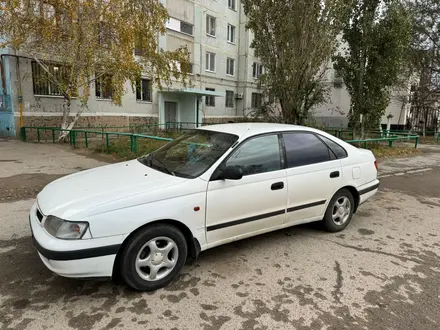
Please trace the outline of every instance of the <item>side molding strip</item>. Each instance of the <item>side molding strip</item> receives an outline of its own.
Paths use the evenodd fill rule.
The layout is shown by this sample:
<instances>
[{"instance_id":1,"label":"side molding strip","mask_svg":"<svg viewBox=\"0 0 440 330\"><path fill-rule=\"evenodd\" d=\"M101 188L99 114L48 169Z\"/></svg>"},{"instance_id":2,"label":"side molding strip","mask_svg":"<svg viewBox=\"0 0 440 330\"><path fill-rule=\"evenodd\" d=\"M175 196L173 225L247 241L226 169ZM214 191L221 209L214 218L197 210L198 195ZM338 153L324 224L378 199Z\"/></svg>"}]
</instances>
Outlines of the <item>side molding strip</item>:
<instances>
[{"instance_id":1,"label":"side molding strip","mask_svg":"<svg viewBox=\"0 0 440 330\"><path fill-rule=\"evenodd\" d=\"M210 226L207 227L207 232L221 229L246 223L260 220L284 214L286 210L282 209L284 210L280 210L272 212L254 216L246 218L240 219L225 223L222 223ZM326 200L316 202L297 206L289 208L287 210L288 213L305 209L325 204Z\"/></svg>"},{"instance_id":2,"label":"side molding strip","mask_svg":"<svg viewBox=\"0 0 440 330\"><path fill-rule=\"evenodd\" d=\"M362 195L370 192L375 190L379 188L380 184L381 183L378 183L372 186L359 191L359 195Z\"/></svg>"},{"instance_id":3,"label":"side molding strip","mask_svg":"<svg viewBox=\"0 0 440 330\"><path fill-rule=\"evenodd\" d=\"M293 212L317 206L322 205L326 203L326 200L322 200L313 203L302 205L297 206L288 208L287 211L288 212Z\"/></svg>"}]
</instances>

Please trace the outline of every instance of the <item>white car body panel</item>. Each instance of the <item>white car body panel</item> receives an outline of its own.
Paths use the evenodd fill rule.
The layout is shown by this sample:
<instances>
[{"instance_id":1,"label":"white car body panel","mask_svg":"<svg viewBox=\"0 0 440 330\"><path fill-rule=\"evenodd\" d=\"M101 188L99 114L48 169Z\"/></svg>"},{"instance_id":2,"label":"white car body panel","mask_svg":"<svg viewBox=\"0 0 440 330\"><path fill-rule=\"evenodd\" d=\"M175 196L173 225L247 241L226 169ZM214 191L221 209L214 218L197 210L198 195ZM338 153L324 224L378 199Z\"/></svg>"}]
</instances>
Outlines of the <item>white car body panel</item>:
<instances>
[{"instance_id":1,"label":"white car body panel","mask_svg":"<svg viewBox=\"0 0 440 330\"><path fill-rule=\"evenodd\" d=\"M66 219L83 221L87 217L105 212L109 212L116 208L123 207L126 197L136 198L140 195L150 195L141 197L144 203L155 200L154 196L157 190L161 190L183 183L186 179L173 176L154 170L140 163L136 160L108 165L80 172L66 176L54 181L46 186L37 197L43 213L57 216Z\"/></svg>"},{"instance_id":2,"label":"white car body panel","mask_svg":"<svg viewBox=\"0 0 440 330\"><path fill-rule=\"evenodd\" d=\"M101 167L66 176L49 184L38 194L36 203L30 211L30 222L36 246L45 265L55 273L69 277L90 277L111 276L118 249L130 234L149 223L168 220L177 222L188 228L201 251L236 240L291 226L322 219L331 197L341 188L350 187L363 193L359 196L359 205L377 193L378 183L374 156L370 151L358 149L322 131L298 126L297 125L255 124L230 124L209 126L201 128L238 135L238 145L250 137L266 133L305 131L326 136L347 150L348 157L322 163L247 176L237 181L227 180L209 181L215 170L234 149L229 149L205 173L194 179L181 178L155 170L135 160ZM63 240L50 236L43 227L44 219L40 222L36 215L37 207L44 216L52 215L68 221L88 221L90 234L79 240ZM107 251L107 255L62 261L71 251L96 250L102 249ZM284 189L271 192L271 183L283 182ZM330 179L330 172L339 171L341 176ZM50 259L47 255L62 256Z\"/></svg>"},{"instance_id":3,"label":"white car body panel","mask_svg":"<svg viewBox=\"0 0 440 330\"><path fill-rule=\"evenodd\" d=\"M115 261L116 255L110 255L84 259L63 261L57 260L51 260L45 257L40 253L38 252L39 257L48 269L57 274L64 277L75 278L98 278L111 276L113 269L113 265Z\"/></svg>"},{"instance_id":4,"label":"white car body panel","mask_svg":"<svg viewBox=\"0 0 440 330\"><path fill-rule=\"evenodd\" d=\"M209 183L207 195L207 210L206 217L207 241L212 244L221 244L236 240L243 235L250 233L257 232L266 228L279 227L284 224L286 215L285 211L286 205L287 189L271 191L271 185L276 182L282 182L285 186L287 185L286 170L271 172L247 176L238 181L226 180L213 181ZM274 214L264 218L254 219L263 214ZM255 194L256 190L260 193ZM234 221L238 221L237 225ZM240 196L244 198L237 198Z\"/></svg>"},{"instance_id":5,"label":"white car body panel","mask_svg":"<svg viewBox=\"0 0 440 330\"><path fill-rule=\"evenodd\" d=\"M324 214L330 199L343 185L342 177L330 178L331 172L341 172L341 165L340 160L329 161L329 162L291 168L287 170L288 182L288 193L287 216L286 223L291 224L300 223L305 219L320 217L322 218Z\"/></svg>"}]
</instances>

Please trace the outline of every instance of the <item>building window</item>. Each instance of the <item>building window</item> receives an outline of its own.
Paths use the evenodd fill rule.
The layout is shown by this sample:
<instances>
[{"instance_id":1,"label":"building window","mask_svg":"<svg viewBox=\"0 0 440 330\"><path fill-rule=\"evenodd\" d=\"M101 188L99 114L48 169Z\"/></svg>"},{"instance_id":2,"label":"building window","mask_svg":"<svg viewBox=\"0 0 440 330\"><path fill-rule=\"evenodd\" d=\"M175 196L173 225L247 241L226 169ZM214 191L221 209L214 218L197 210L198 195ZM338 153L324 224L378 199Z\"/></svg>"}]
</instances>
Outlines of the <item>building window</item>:
<instances>
[{"instance_id":1,"label":"building window","mask_svg":"<svg viewBox=\"0 0 440 330\"><path fill-rule=\"evenodd\" d=\"M259 78L263 73L263 68L262 64L254 62L253 65L253 78Z\"/></svg>"},{"instance_id":2,"label":"building window","mask_svg":"<svg viewBox=\"0 0 440 330\"><path fill-rule=\"evenodd\" d=\"M181 20L180 25L180 32L190 35L193 35L193 25L189 24L190 23L182 22Z\"/></svg>"},{"instance_id":3,"label":"building window","mask_svg":"<svg viewBox=\"0 0 440 330\"><path fill-rule=\"evenodd\" d=\"M227 61L226 66L227 64L226 70L226 74L229 75L233 76L234 75L235 61L235 60L231 58L227 58Z\"/></svg>"},{"instance_id":4,"label":"building window","mask_svg":"<svg viewBox=\"0 0 440 330\"><path fill-rule=\"evenodd\" d=\"M268 102L269 104L273 104L275 103L275 99L274 95L270 94L268 97Z\"/></svg>"},{"instance_id":5,"label":"building window","mask_svg":"<svg viewBox=\"0 0 440 330\"><path fill-rule=\"evenodd\" d=\"M215 97L213 96L205 96L205 102L206 106L215 107ZM204 90L209 91L213 91L214 93L215 89L211 88L207 88Z\"/></svg>"},{"instance_id":6,"label":"building window","mask_svg":"<svg viewBox=\"0 0 440 330\"><path fill-rule=\"evenodd\" d=\"M211 36L215 36L216 34L216 18L212 16L207 15L206 18L206 33Z\"/></svg>"},{"instance_id":7,"label":"building window","mask_svg":"<svg viewBox=\"0 0 440 330\"><path fill-rule=\"evenodd\" d=\"M190 35L192 36L193 34L193 25L191 24L171 17L166 23L166 28L175 31Z\"/></svg>"},{"instance_id":8,"label":"building window","mask_svg":"<svg viewBox=\"0 0 440 330\"><path fill-rule=\"evenodd\" d=\"M228 24L227 29L227 41L231 43L235 43L236 35L235 37L236 31L236 27L232 25Z\"/></svg>"},{"instance_id":9,"label":"building window","mask_svg":"<svg viewBox=\"0 0 440 330\"><path fill-rule=\"evenodd\" d=\"M142 79L136 83L136 100L139 101L146 101L151 102L152 100L152 91L151 80L147 79Z\"/></svg>"},{"instance_id":10,"label":"building window","mask_svg":"<svg viewBox=\"0 0 440 330\"><path fill-rule=\"evenodd\" d=\"M334 71L334 87L337 88L342 88L343 86L343 78L339 71L335 70Z\"/></svg>"},{"instance_id":11,"label":"building window","mask_svg":"<svg viewBox=\"0 0 440 330\"><path fill-rule=\"evenodd\" d=\"M226 98L225 107L229 108L233 108L234 106L234 92L232 91L226 91Z\"/></svg>"},{"instance_id":12,"label":"building window","mask_svg":"<svg viewBox=\"0 0 440 330\"><path fill-rule=\"evenodd\" d=\"M111 99L112 97L112 86L111 82L112 78L110 75L103 75L95 80L95 96L100 99Z\"/></svg>"},{"instance_id":13,"label":"building window","mask_svg":"<svg viewBox=\"0 0 440 330\"><path fill-rule=\"evenodd\" d=\"M215 72L215 63L216 55L215 53L207 52L206 53L206 71Z\"/></svg>"},{"instance_id":14,"label":"building window","mask_svg":"<svg viewBox=\"0 0 440 330\"><path fill-rule=\"evenodd\" d=\"M253 108L257 108L261 107L262 101L262 94L258 93L252 93L251 103L251 107Z\"/></svg>"},{"instance_id":15,"label":"building window","mask_svg":"<svg viewBox=\"0 0 440 330\"><path fill-rule=\"evenodd\" d=\"M228 8L234 10L236 10L236 0L228 0Z\"/></svg>"},{"instance_id":16,"label":"building window","mask_svg":"<svg viewBox=\"0 0 440 330\"><path fill-rule=\"evenodd\" d=\"M33 91L35 95L45 95L62 96L62 94L58 87L56 83L50 81L47 73L36 61L32 61L31 64L32 69ZM69 67L54 63L45 63L50 74L60 83L67 85L69 80Z\"/></svg>"},{"instance_id":17,"label":"building window","mask_svg":"<svg viewBox=\"0 0 440 330\"><path fill-rule=\"evenodd\" d=\"M146 51L144 46L143 48L143 45L142 40L138 37L136 37L135 40L135 47L134 52L136 56L146 56Z\"/></svg>"},{"instance_id":18,"label":"building window","mask_svg":"<svg viewBox=\"0 0 440 330\"><path fill-rule=\"evenodd\" d=\"M99 34L99 43L103 48L110 49L113 41L114 39L114 34L112 31L111 26L109 23L101 21L100 24L99 29L100 27Z\"/></svg>"},{"instance_id":19,"label":"building window","mask_svg":"<svg viewBox=\"0 0 440 330\"><path fill-rule=\"evenodd\" d=\"M141 56L141 57L146 55L142 48L139 48L138 45L136 45L135 50L135 55L137 56Z\"/></svg>"}]
</instances>

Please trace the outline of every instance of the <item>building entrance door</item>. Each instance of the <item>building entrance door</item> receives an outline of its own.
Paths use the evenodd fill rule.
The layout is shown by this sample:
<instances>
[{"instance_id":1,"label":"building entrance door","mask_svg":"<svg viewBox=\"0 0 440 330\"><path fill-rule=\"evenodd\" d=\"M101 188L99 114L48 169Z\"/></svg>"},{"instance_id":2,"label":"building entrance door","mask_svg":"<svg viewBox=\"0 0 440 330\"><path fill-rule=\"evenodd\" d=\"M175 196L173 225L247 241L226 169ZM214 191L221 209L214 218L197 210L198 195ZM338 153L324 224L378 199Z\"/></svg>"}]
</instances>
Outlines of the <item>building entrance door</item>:
<instances>
[{"instance_id":1,"label":"building entrance door","mask_svg":"<svg viewBox=\"0 0 440 330\"><path fill-rule=\"evenodd\" d=\"M171 102L165 101L165 122L171 124L167 124L167 127L170 128L176 128L177 126L177 102Z\"/></svg>"}]
</instances>

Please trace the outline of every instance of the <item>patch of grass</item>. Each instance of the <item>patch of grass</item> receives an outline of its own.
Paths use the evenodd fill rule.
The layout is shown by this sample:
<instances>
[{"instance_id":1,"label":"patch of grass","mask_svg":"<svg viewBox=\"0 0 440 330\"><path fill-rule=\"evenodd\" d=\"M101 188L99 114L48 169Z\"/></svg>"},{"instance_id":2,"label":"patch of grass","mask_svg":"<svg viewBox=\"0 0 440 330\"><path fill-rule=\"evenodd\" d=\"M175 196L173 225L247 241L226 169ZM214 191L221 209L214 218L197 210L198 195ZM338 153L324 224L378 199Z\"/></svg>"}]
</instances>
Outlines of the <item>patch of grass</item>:
<instances>
[{"instance_id":1,"label":"patch of grass","mask_svg":"<svg viewBox=\"0 0 440 330\"><path fill-rule=\"evenodd\" d=\"M175 139L186 133L186 130L178 131L169 130L171 131L156 130L152 130L154 131L140 131L135 133L152 136L157 136L162 137Z\"/></svg>"},{"instance_id":2,"label":"patch of grass","mask_svg":"<svg viewBox=\"0 0 440 330\"><path fill-rule=\"evenodd\" d=\"M167 141L160 141L149 139L145 139L137 138L137 151L133 153L130 149L130 142L129 138L123 137L117 139L111 140L108 149L105 144L101 144L95 148L95 152L110 154L120 160L128 160L136 158L147 154L155 150L168 143Z\"/></svg>"},{"instance_id":3,"label":"patch of grass","mask_svg":"<svg viewBox=\"0 0 440 330\"><path fill-rule=\"evenodd\" d=\"M440 144L440 139L435 139L435 137L433 136L425 136L427 137L420 136L419 141L420 144L426 144L433 145Z\"/></svg>"},{"instance_id":4,"label":"patch of grass","mask_svg":"<svg viewBox=\"0 0 440 330\"><path fill-rule=\"evenodd\" d=\"M151 139L147 139L137 138L137 151L133 153L130 149L130 141L128 137L121 137L119 138L111 139L109 147L107 149L105 143L99 144L94 150L100 153L110 154L119 160L130 160L147 154L156 150L169 142L165 141L159 141ZM376 158L380 159L396 157L402 157L420 154L421 150L416 148L404 145L394 144L392 148L386 145L378 143L370 143L367 148L372 151ZM162 134L154 135L175 139L184 133L179 132L162 132ZM359 145L353 144L358 147L363 148L363 145ZM151 133L147 135L152 135Z\"/></svg>"},{"instance_id":5,"label":"patch of grass","mask_svg":"<svg viewBox=\"0 0 440 330\"><path fill-rule=\"evenodd\" d=\"M377 159L383 159L395 157L402 157L420 154L421 150L413 147L401 146L396 146L390 147L382 145L373 145L375 146L370 146L369 148L373 153Z\"/></svg>"},{"instance_id":6,"label":"patch of grass","mask_svg":"<svg viewBox=\"0 0 440 330\"><path fill-rule=\"evenodd\" d=\"M377 142L369 142L366 147L367 149L371 150L377 159L391 158L396 157L402 157L420 154L421 150L418 148L416 149L412 141L409 143L402 143L394 142L393 146L389 147L387 143L381 142L375 141ZM364 143L353 143L353 146L360 148L365 148Z\"/></svg>"}]
</instances>

